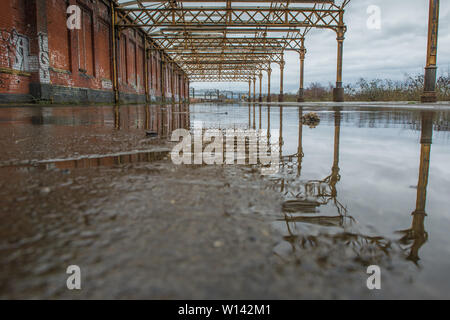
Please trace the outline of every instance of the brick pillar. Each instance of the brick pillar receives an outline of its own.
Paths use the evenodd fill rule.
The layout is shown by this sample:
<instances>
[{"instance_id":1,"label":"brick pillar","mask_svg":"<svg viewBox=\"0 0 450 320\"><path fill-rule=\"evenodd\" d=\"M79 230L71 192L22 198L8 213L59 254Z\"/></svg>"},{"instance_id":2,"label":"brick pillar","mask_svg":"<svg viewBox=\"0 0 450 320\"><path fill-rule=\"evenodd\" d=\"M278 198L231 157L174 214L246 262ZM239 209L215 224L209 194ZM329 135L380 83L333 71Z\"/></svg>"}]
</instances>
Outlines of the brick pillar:
<instances>
[{"instance_id":1,"label":"brick pillar","mask_svg":"<svg viewBox=\"0 0 450 320\"><path fill-rule=\"evenodd\" d=\"M36 0L33 10L35 11L36 27L36 39L34 45L36 49L33 65L33 74L32 81L30 85L30 92L33 97L38 100L51 100L50 75L50 69L49 71L50 64L48 42L47 10L47 0Z\"/></svg>"}]
</instances>

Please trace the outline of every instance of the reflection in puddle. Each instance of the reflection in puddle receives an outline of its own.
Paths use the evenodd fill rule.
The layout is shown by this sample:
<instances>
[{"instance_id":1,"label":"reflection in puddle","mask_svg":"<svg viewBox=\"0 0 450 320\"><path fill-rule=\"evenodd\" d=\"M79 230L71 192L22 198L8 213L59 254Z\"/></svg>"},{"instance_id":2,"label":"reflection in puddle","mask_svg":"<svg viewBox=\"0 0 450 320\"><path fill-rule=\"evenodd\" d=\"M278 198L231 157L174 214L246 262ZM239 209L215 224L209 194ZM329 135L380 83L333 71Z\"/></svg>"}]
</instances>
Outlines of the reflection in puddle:
<instances>
[{"instance_id":1,"label":"reflection in puddle","mask_svg":"<svg viewBox=\"0 0 450 320\"><path fill-rule=\"evenodd\" d=\"M278 141L280 173L262 179L269 181L269 190L280 193L284 200L280 212L281 216L273 226L283 234L285 239L292 247L291 253L275 248L276 255L286 257L293 252L299 253L308 243L311 248L319 247L333 255L333 250L341 246L350 250L349 259L364 264L371 262L383 263L383 258L390 260L392 256L398 255L418 264L421 249L427 241L429 235L425 230L425 208L433 129L441 140L448 141L448 113L431 111L391 110L379 110L372 108L347 108L335 107L324 110L298 107L268 106L250 104L243 107L227 108L225 115L210 116L204 113L192 114L193 120L203 122L203 127L224 129L239 126L251 129L267 129L267 135L272 141ZM402 179L412 176L415 170L402 171L403 167L408 168L419 162L416 207L412 215L412 227L406 230L397 231L408 216L406 207L413 204L404 194L410 192L402 188ZM408 141L410 149L404 151L406 139L417 131L421 132L421 148L420 157L412 156L397 164L390 158L402 159L404 152L412 155L417 148ZM342 175L342 127L345 131L344 158L346 172L352 172L358 176ZM309 168L304 172L304 161L306 157L314 158L308 164L321 169ZM332 148L322 146L324 140L333 142ZM210 106L192 106L197 112ZM308 153L307 149L319 151L318 155ZM389 212L391 216L380 216L379 212ZM307 137L306 149L304 145L305 133ZM390 224L386 226L384 220L391 220ZM346 254L342 253L341 259L345 260ZM329 129L333 128L331 140ZM415 182L405 183L408 187ZM384 200L376 198L383 195ZM277 135L273 129L279 130ZM325 265L321 259L321 267Z\"/></svg>"},{"instance_id":2,"label":"reflection in puddle","mask_svg":"<svg viewBox=\"0 0 450 320\"><path fill-rule=\"evenodd\" d=\"M165 137L177 128L189 128L189 119L188 105L178 104L173 105L122 106L68 107L55 107L51 106L47 107L36 106L29 108L2 108L0 115L0 125L6 126L11 125L27 125L63 127L68 126L76 127L81 126L106 127L110 126L118 130L131 129L144 129L157 132L161 137Z\"/></svg>"},{"instance_id":3,"label":"reflection in puddle","mask_svg":"<svg viewBox=\"0 0 450 320\"><path fill-rule=\"evenodd\" d=\"M334 112L334 143L333 162L330 175L321 180L315 180L301 181L302 160L304 156L302 142L302 125L298 126L298 150L296 154L285 156L280 155L282 176L272 179L272 190L280 191L285 199L283 206L284 217L280 220L286 223L287 235L283 237L292 247L293 251L305 249L306 243L312 248L329 244L329 249L336 247L336 243L347 246L355 253L354 259L364 264L373 263L375 259L368 259L367 253L379 251L384 255L375 254L377 258L390 255L389 251L394 249L390 240L380 236L370 236L361 234L349 233L346 229L356 221L348 213L347 206L338 200L337 183L341 180L339 162L341 116L341 109L337 108ZM426 196L430 163L430 157L433 129L433 112L423 112L421 116L421 147L419 177L417 191L416 210L412 213L413 219L411 228L400 232L402 238L394 240L399 244L407 259L416 263L420 260L419 253L420 248L425 244L428 238L424 222L426 214L425 212ZM343 231L333 229L330 233L322 229L320 236L308 235L307 228L297 228L299 224L312 224L324 227L337 227ZM317 209L330 203L334 204L336 216L317 216ZM280 151L283 145L282 128L282 123L280 123ZM302 115L302 108L299 108L299 123L301 123ZM296 229L304 230L304 233L295 233ZM282 117L282 110L280 110L280 121ZM325 262L321 261L322 267Z\"/></svg>"},{"instance_id":4,"label":"reflection in puddle","mask_svg":"<svg viewBox=\"0 0 450 320\"><path fill-rule=\"evenodd\" d=\"M75 160L83 158L70 166L92 167L97 160L82 160L94 157L106 163L108 155L139 151L145 152L151 151L151 147L165 145L172 131L179 128L189 128L190 124L188 105L154 105L140 106L56 107L4 108L0 111L0 135L4 137L0 142L0 147L3 151L0 155L0 166L25 165L33 164L50 159L68 159ZM153 133L150 137L147 132Z\"/></svg>"},{"instance_id":5,"label":"reflection in puddle","mask_svg":"<svg viewBox=\"0 0 450 320\"><path fill-rule=\"evenodd\" d=\"M167 159L167 158L171 150L152 150L150 151L137 151L128 153L124 153L105 155L86 156L75 159L61 159L38 161L31 164L15 165L8 165L2 166L0 163L0 168L20 168L29 171L36 169L43 170L41 169L48 170L57 169L61 170L74 169L83 169L101 167L110 167L120 165L145 162L153 162Z\"/></svg>"},{"instance_id":6,"label":"reflection in puddle","mask_svg":"<svg viewBox=\"0 0 450 320\"><path fill-rule=\"evenodd\" d=\"M380 110L358 108L357 112L337 107L320 111L318 116L324 124L333 127L333 140L332 156L327 175L317 178L312 177L309 171L304 178L302 170L305 156L304 135L306 129L309 141L308 148L314 145L314 139L323 139L322 133L317 131L325 128L302 126L306 115L311 115L311 107L305 112L302 107L295 108L266 106L250 104L248 106L234 110L227 109L227 116L219 116L213 119L205 116L199 121L204 121L204 127L224 128L236 126L245 115L248 120L246 128L266 128L269 136L272 140L277 139L279 147L280 173L269 178L269 189L281 193L284 200L279 221L284 223L284 238L293 246L298 246L297 251L304 247L305 243L328 245L331 251L338 243L353 249L357 245L361 251L381 250L383 256L388 257L390 251L399 253L407 259L417 264L420 259L420 250L427 241L429 235L425 230L425 207L430 161L430 155L433 132L442 133L441 138L448 139L448 116L445 112L438 115L433 111L424 111L418 112L393 110L381 112ZM406 161L415 163L420 161L416 208L412 215L412 227L406 230L396 231L395 227L378 234L376 226L381 223L375 212L395 203L396 190L390 191L388 202L381 203L373 198L370 188L357 190L353 199L349 190L356 191L352 185L339 186L345 178L354 183L355 179L350 176L341 176L340 160L341 152L341 133L343 120L347 127L378 129L372 135L381 134L383 143L391 147L383 153L377 153L374 158L388 156L393 153L397 154L397 144L401 145L402 133L397 137L391 135L383 137L383 128L401 128L407 130L421 130L421 146L420 159L416 158ZM393 179L388 175L395 174L394 170L401 167L390 167L389 162L378 164L371 159L372 155L369 149L367 155L360 155L357 161L346 156L346 166L368 166L368 172L379 167L386 166L385 172L371 179L372 188L378 188L378 180ZM361 205L373 216L368 216L351 209L356 199L365 202ZM356 141L371 141L371 137L366 135L360 138L355 136L349 137ZM365 230L366 218L371 218L375 226ZM326 158L321 154L316 165L322 165ZM357 150L358 146L349 146L347 139L345 149ZM294 150L294 127L297 131L297 143ZM368 258L353 257L361 262L368 263ZM278 135L271 134L274 124L279 131ZM288 114L286 127L284 113L287 109ZM247 115L243 114L243 110L247 110ZM363 164L355 162L365 160ZM274 116L278 121L273 121Z\"/></svg>"},{"instance_id":7,"label":"reflection in puddle","mask_svg":"<svg viewBox=\"0 0 450 320\"><path fill-rule=\"evenodd\" d=\"M400 240L400 242L409 253L407 259L416 263L420 260L419 253L420 248L428 241L428 234L425 230L425 218L427 214L425 212L430 162L431 147L433 132L433 122L432 124L433 113L429 112L423 112L422 117L421 138L420 142L421 146L419 175L417 189L416 208L412 215L413 216L411 228L398 232L404 235Z\"/></svg>"},{"instance_id":8,"label":"reflection in puddle","mask_svg":"<svg viewBox=\"0 0 450 320\"><path fill-rule=\"evenodd\" d=\"M448 259L449 199L449 113L350 107L340 108L284 107L250 104L246 105L137 106L4 108L0 113L0 147L1 200L4 211L0 236L1 262L8 270L0 279L12 288L16 280L22 287L33 286L34 278L23 279L24 270L37 272L43 284L75 257L99 274L97 286L107 285L103 275L110 274L112 279L127 283L131 279L135 288L156 279L170 279L174 273L187 272L191 278L199 275L195 286L205 281L201 278L205 272L216 272L216 265L233 268L218 271L247 279L263 291L269 286L277 287L283 281L295 283L303 290L302 275L316 273L307 281L318 285L318 292L327 292L329 283L323 284L326 275L334 272L343 277L364 273L367 265L377 263L391 280L407 266L406 277L418 283L416 296L448 294L447 272L450 267ZM181 128L193 130L193 122L201 122L204 129L262 129L277 147L276 153L280 163L279 173L263 177L253 166L174 166L169 159L170 145L166 142L174 129ZM146 163L160 160L156 176L151 165L142 170L130 170L126 164ZM321 125L311 128L301 121L310 112L317 112ZM263 265L266 277L259 283L246 275ZM366 283L347 282L338 289L359 288ZM71 170L98 167L114 167L107 170ZM149 290L166 286L152 283ZM107 290L114 288L116 282L112 281ZM404 286L403 293L409 290L409 283ZM433 141L433 162L430 156Z\"/></svg>"}]
</instances>

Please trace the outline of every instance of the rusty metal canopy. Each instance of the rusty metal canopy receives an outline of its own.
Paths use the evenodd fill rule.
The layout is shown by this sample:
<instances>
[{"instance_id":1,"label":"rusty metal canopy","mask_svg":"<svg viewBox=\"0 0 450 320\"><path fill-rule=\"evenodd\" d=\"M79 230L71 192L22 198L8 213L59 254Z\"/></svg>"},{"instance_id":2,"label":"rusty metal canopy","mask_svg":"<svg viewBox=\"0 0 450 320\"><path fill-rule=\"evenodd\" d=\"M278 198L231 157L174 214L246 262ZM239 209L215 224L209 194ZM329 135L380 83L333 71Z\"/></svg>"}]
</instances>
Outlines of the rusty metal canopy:
<instances>
[{"instance_id":1,"label":"rusty metal canopy","mask_svg":"<svg viewBox=\"0 0 450 320\"><path fill-rule=\"evenodd\" d=\"M116 25L119 29L133 27L141 28L156 45L155 49L162 50L177 64L182 68L191 81L250 81L262 70L268 70L271 63L282 63L284 50L300 51L303 47L305 37L312 28L324 28L336 31L344 29L343 17L344 9L350 0L301 0L279 1L261 0L221 1L213 0L201 1L197 0L159 1L136 0L132 1L122 0L116 2Z\"/></svg>"}]
</instances>

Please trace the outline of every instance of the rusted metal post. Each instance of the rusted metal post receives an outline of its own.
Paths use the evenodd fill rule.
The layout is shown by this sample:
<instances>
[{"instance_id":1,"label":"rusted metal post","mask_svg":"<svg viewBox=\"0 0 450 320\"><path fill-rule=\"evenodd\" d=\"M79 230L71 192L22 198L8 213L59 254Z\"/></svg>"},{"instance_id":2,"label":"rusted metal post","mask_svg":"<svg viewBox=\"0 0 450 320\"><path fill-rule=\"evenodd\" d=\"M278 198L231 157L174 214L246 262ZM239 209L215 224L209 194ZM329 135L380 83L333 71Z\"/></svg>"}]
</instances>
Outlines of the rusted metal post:
<instances>
[{"instance_id":1,"label":"rusted metal post","mask_svg":"<svg viewBox=\"0 0 450 320\"><path fill-rule=\"evenodd\" d=\"M255 102L256 102L256 76L253 76L253 97L252 101Z\"/></svg>"},{"instance_id":2,"label":"rusted metal post","mask_svg":"<svg viewBox=\"0 0 450 320\"><path fill-rule=\"evenodd\" d=\"M422 112L421 131L421 151L420 164L418 185L417 189L416 212L419 212L425 214L426 196L428 181L429 170L430 160L430 154L432 142L433 128L433 114L429 112Z\"/></svg>"},{"instance_id":3,"label":"rusted metal post","mask_svg":"<svg viewBox=\"0 0 450 320\"><path fill-rule=\"evenodd\" d=\"M251 105L249 102L248 107L248 117L249 123L248 127L250 130L251 126Z\"/></svg>"},{"instance_id":4,"label":"rusted metal post","mask_svg":"<svg viewBox=\"0 0 450 320\"><path fill-rule=\"evenodd\" d=\"M150 99L149 98L149 83L148 64L149 55L147 39L145 37L144 42L144 59L145 77L144 75L145 95L146 103L148 103Z\"/></svg>"},{"instance_id":5,"label":"rusted metal post","mask_svg":"<svg viewBox=\"0 0 450 320\"><path fill-rule=\"evenodd\" d=\"M188 77L186 74L186 80L187 96L187 103L191 104L190 103L190 82ZM195 98L195 88L192 88L193 90L194 95L193 98Z\"/></svg>"},{"instance_id":6,"label":"rusted metal post","mask_svg":"<svg viewBox=\"0 0 450 320\"><path fill-rule=\"evenodd\" d=\"M335 187L336 183L340 180L339 175L340 170L339 165L340 143L340 137L341 115L341 109L336 107L335 112L335 126L334 147L334 151L332 171L331 185L333 186L332 191L332 195L335 196L337 192Z\"/></svg>"},{"instance_id":7,"label":"rusted metal post","mask_svg":"<svg viewBox=\"0 0 450 320\"><path fill-rule=\"evenodd\" d=\"M183 93L182 86L183 82L182 78L182 74L180 71L180 74L178 76L177 86L178 98L178 102L181 103L182 101Z\"/></svg>"},{"instance_id":8,"label":"rusted metal post","mask_svg":"<svg viewBox=\"0 0 450 320\"><path fill-rule=\"evenodd\" d=\"M161 51L161 99L164 104L166 101L166 67L164 55Z\"/></svg>"},{"instance_id":9,"label":"rusted metal post","mask_svg":"<svg viewBox=\"0 0 450 320\"><path fill-rule=\"evenodd\" d=\"M116 104L119 103L119 93L118 82L117 61L117 51L116 30L116 17L115 6L114 2L111 1L110 6L111 4L111 17L112 21L111 32L112 54L113 74L113 82L114 100Z\"/></svg>"},{"instance_id":10,"label":"rusted metal post","mask_svg":"<svg viewBox=\"0 0 450 320\"><path fill-rule=\"evenodd\" d=\"M303 115L303 108L301 105L299 108L298 127L299 127L298 132L298 140L297 161L297 177L300 177L301 175L302 166L302 162L304 155L302 142L303 136L303 125L302 121Z\"/></svg>"},{"instance_id":11,"label":"rusted metal post","mask_svg":"<svg viewBox=\"0 0 450 320\"><path fill-rule=\"evenodd\" d=\"M259 130L263 129L262 128L262 106L263 105L259 104Z\"/></svg>"},{"instance_id":12,"label":"rusted metal post","mask_svg":"<svg viewBox=\"0 0 450 320\"><path fill-rule=\"evenodd\" d=\"M438 35L439 13L439 0L430 0L429 13L428 41L427 55L427 59L425 71L424 86L424 91L421 97L421 101L425 103L430 103L437 102L436 84L437 68L437 55Z\"/></svg>"},{"instance_id":13,"label":"rusted metal post","mask_svg":"<svg viewBox=\"0 0 450 320\"><path fill-rule=\"evenodd\" d=\"M421 130L421 142L420 164L418 182L417 188L416 207L415 211L412 213L413 219L411 228L408 230L409 240L413 240L408 257L406 258L416 263L420 260L419 254L419 250L428 239L428 234L425 229L425 218L427 215L425 210L426 206L427 190L429 174L430 160L432 140L433 130L433 121L432 123L433 114L429 112L422 113Z\"/></svg>"},{"instance_id":14,"label":"rusted metal post","mask_svg":"<svg viewBox=\"0 0 450 320\"><path fill-rule=\"evenodd\" d=\"M184 101L182 102L187 102L190 96L190 90L187 89L187 78L185 73L183 71L183 79L182 77L183 85L183 93Z\"/></svg>"},{"instance_id":15,"label":"rusted metal post","mask_svg":"<svg viewBox=\"0 0 450 320\"><path fill-rule=\"evenodd\" d=\"M300 102L304 102L304 62L306 54L306 49L304 45L304 39L302 39L302 42L300 50L297 52L299 52L300 62L300 70L299 89L297 101Z\"/></svg>"},{"instance_id":16,"label":"rusted metal post","mask_svg":"<svg viewBox=\"0 0 450 320\"><path fill-rule=\"evenodd\" d=\"M282 154L284 142L283 137L283 107L284 106L280 105L280 109L279 111L280 115L279 132L279 155L280 161L282 158Z\"/></svg>"},{"instance_id":17,"label":"rusted metal post","mask_svg":"<svg viewBox=\"0 0 450 320\"><path fill-rule=\"evenodd\" d=\"M171 63L170 73L170 77L171 89L172 104L176 103L175 97L176 99L176 93L175 80L177 76L176 73L174 63Z\"/></svg>"},{"instance_id":18,"label":"rusted metal post","mask_svg":"<svg viewBox=\"0 0 450 320\"><path fill-rule=\"evenodd\" d=\"M262 78L263 76L262 71L260 71L259 76L259 99L258 99L261 104L262 101Z\"/></svg>"},{"instance_id":19,"label":"rusted metal post","mask_svg":"<svg viewBox=\"0 0 450 320\"><path fill-rule=\"evenodd\" d=\"M267 98L267 102L271 102L271 74L272 70L270 66L270 65L269 63L269 67L267 71L268 79L268 89Z\"/></svg>"},{"instance_id":20,"label":"rusted metal post","mask_svg":"<svg viewBox=\"0 0 450 320\"><path fill-rule=\"evenodd\" d=\"M256 129L256 104L253 104L253 129Z\"/></svg>"},{"instance_id":21,"label":"rusted metal post","mask_svg":"<svg viewBox=\"0 0 450 320\"><path fill-rule=\"evenodd\" d=\"M187 79L188 93L188 103L191 103L191 98L189 96L189 90L191 87L191 81L190 83L189 78L185 78ZM190 120L192 118L189 118L189 122Z\"/></svg>"},{"instance_id":22,"label":"rusted metal post","mask_svg":"<svg viewBox=\"0 0 450 320\"><path fill-rule=\"evenodd\" d=\"M168 68L168 89L170 92L170 102L173 103L174 101L174 96L173 83L173 79L174 75L173 66L171 62L170 62L167 64Z\"/></svg>"},{"instance_id":23,"label":"rusted metal post","mask_svg":"<svg viewBox=\"0 0 450 320\"><path fill-rule=\"evenodd\" d=\"M251 78L249 78L248 82L249 86L248 97L248 102L251 102Z\"/></svg>"},{"instance_id":24,"label":"rusted metal post","mask_svg":"<svg viewBox=\"0 0 450 320\"><path fill-rule=\"evenodd\" d=\"M285 101L284 100L284 86L283 88L284 82L284 69L285 63L284 58L284 54L282 54L282 57L280 63L280 92L278 101L281 102Z\"/></svg>"},{"instance_id":25,"label":"rusted metal post","mask_svg":"<svg viewBox=\"0 0 450 320\"><path fill-rule=\"evenodd\" d=\"M333 100L336 102L344 102L344 91L342 78L343 68L343 47L345 38L345 34L346 28L343 21L343 11L340 12L339 26L336 31L337 33L337 41L338 45L337 56L337 74L336 87L333 92Z\"/></svg>"}]
</instances>

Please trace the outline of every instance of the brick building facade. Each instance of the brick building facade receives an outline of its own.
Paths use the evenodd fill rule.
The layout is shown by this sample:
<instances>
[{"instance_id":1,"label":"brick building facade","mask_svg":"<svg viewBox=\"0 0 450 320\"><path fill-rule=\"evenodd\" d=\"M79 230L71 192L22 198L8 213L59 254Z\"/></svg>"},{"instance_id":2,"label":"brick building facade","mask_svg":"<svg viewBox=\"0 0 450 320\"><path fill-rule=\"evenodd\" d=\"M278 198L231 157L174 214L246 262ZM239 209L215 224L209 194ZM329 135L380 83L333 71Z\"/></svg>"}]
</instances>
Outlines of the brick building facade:
<instances>
[{"instance_id":1,"label":"brick building facade","mask_svg":"<svg viewBox=\"0 0 450 320\"><path fill-rule=\"evenodd\" d=\"M129 28L120 31L112 28L111 0L1 0L0 8L0 103L17 102L84 103L102 102L111 103L117 101L122 103L133 102L167 101L180 102L188 99L189 85L187 78L182 70L140 30ZM69 16L68 9L72 4L80 8L81 28L72 30L66 26Z\"/></svg>"}]
</instances>

